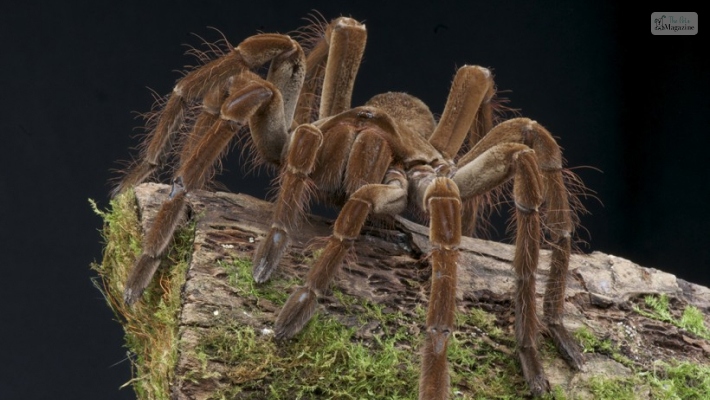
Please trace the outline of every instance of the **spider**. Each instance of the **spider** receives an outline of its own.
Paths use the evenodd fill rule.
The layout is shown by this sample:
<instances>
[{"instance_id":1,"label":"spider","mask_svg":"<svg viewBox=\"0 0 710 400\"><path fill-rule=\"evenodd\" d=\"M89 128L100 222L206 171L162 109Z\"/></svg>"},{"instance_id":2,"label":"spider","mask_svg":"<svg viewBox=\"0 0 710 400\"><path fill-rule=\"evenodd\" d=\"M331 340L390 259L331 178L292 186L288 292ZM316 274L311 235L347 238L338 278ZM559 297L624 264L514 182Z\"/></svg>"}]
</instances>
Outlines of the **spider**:
<instances>
[{"instance_id":1,"label":"spider","mask_svg":"<svg viewBox=\"0 0 710 400\"><path fill-rule=\"evenodd\" d=\"M305 30L304 48L289 35L259 34L248 38L232 49L186 74L180 79L158 115L155 128L144 144L141 159L125 175L116 192L142 182L162 167L172 148L177 148L172 190L144 238L143 250L125 284L124 301L129 305L137 302L153 275L177 226L187 215L187 193L208 184L221 157L234 137L247 130L258 161L281 169L272 225L253 255L253 278L262 284L277 268L289 244L289 238L313 196L342 207L324 249L306 276L304 284L293 291L275 322L275 339L288 339L298 334L314 314L319 295L327 290L369 215L399 215L411 207L424 213L430 220L432 279L422 356L419 399L444 399L450 391L446 348L454 327L457 260L461 235L469 232L479 215L476 204L511 179L516 234L513 266L517 275L515 334L523 374L534 396L550 391L536 345L540 323L535 311L535 276L544 225L552 251L550 277L544 298L542 323L565 360L575 369L582 368L583 356L562 322L566 276L576 218L570 203L574 198L565 187L562 152L548 130L528 118L509 119L493 127L495 86L489 69L465 65L456 72L444 110L437 122L424 102L408 94L390 92L374 96L362 106L351 108L351 96L366 42L366 27L353 19L341 17ZM268 72L259 74L259 68L268 66ZM461 150L468 139L470 150Z\"/></svg>"}]
</instances>

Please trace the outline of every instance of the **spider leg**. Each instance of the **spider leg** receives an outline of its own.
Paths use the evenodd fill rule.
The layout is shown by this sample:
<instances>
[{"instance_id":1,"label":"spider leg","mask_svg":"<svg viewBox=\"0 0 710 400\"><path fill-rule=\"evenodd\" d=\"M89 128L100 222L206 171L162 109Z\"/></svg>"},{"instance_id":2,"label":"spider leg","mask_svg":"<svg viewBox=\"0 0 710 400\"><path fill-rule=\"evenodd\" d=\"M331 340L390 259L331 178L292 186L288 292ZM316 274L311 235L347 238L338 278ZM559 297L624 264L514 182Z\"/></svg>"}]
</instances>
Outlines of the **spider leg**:
<instances>
[{"instance_id":1,"label":"spider leg","mask_svg":"<svg viewBox=\"0 0 710 400\"><path fill-rule=\"evenodd\" d=\"M538 396L550 391L550 387L541 364L537 346L539 322L536 313L536 287L535 273L537 269L541 234L539 208L543 200L542 189L542 178L539 173L536 157L533 150L526 150L515 153L513 158L515 171L514 186L516 233L515 254L513 264L517 277L517 284L515 300L515 335L519 347L518 352L524 376L533 395Z\"/></svg>"},{"instance_id":2,"label":"spider leg","mask_svg":"<svg viewBox=\"0 0 710 400\"><path fill-rule=\"evenodd\" d=\"M124 301L129 305L137 301L151 280L173 235L186 213L186 196L189 191L200 188L210 176L213 166L237 131L248 121L255 125L262 124L284 131L280 136L273 133L256 135L257 139L270 140L284 140L286 136L284 122L271 124L262 122L272 113L283 116L283 108L278 91L268 82L251 74L234 79L231 92L221 107L219 118L214 115L214 105L212 101L208 101L202 116L198 120L195 129L204 130L204 134L196 131L193 137L189 138L181 155L180 165L174 175L172 192L169 199L163 203L151 227L144 237L142 253L129 276L124 291ZM222 95L213 93L207 99L219 99ZM210 118L215 122L207 128ZM258 129L252 127L252 134ZM270 143L271 146L279 145Z\"/></svg>"},{"instance_id":3,"label":"spider leg","mask_svg":"<svg viewBox=\"0 0 710 400\"><path fill-rule=\"evenodd\" d=\"M270 230L266 237L260 244L253 258L253 276L256 282L262 283L267 280L278 265L288 245L290 235L289 230L295 227L306 205L310 199L309 185L311 181L309 176L313 171L316 161L316 157L323 142L323 136L319 129L313 126L304 124L299 126L292 134L284 169L281 176L279 194L275 204L275 208L273 220Z\"/></svg>"},{"instance_id":4,"label":"spider leg","mask_svg":"<svg viewBox=\"0 0 710 400\"><path fill-rule=\"evenodd\" d=\"M426 324L426 336L422 351L422 361L419 388L419 400L448 399L449 377L447 361L447 348L449 337L453 331L456 307L457 264L461 234L461 200L456 184L448 178L438 177L419 187L419 192L424 188L423 199L424 205L430 216L430 240L433 246L431 255L432 265L432 282Z\"/></svg>"},{"instance_id":5,"label":"spider leg","mask_svg":"<svg viewBox=\"0 0 710 400\"><path fill-rule=\"evenodd\" d=\"M137 301L150 282L160 264L162 256L167 248L174 232L184 219L187 211L185 198L186 194L180 182L176 181L173 186L169 199L164 202L155 218L151 227L143 239L143 250L133 267L125 284L124 293L124 301L127 305L131 305Z\"/></svg>"},{"instance_id":6,"label":"spider leg","mask_svg":"<svg viewBox=\"0 0 710 400\"><path fill-rule=\"evenodd\" d=\"M345 17L341 17L331 21L326 27L313 29L319 32L317 39L308 53L306 60L306 76L303 90L300 97L295 120L298 124L306 123L316 119L321 119L335 115L350 108L352 93L355 77L359 68L366 44L367 33L364 25L353 19ZM315 110L316 104L320 101L320 110Z\"/></svg>"},{"instance_id":7,"label":"spider leg","mask_svg":"<svg viewBox=\"0 0 710 400\"><path fill-rule=\"evenodd\" d=\"M216 88L225 87L229 78L271 61L268 78L283 95L283 114L289 125L294 115L298 97L305 73L305 57L299 44L287 36L272 34L260 34L246 39L231 52L192 71L186 75L177 83L160 112L156 127L151 133L142 151L141 160L128 171L114 192L119 193L125 189L141 183L162 165L174 136L181 129L186 113L186 108L191 104L214 92Z\"/></svg>"},{"instance_id":8,"label":"spider leg","mask_svg":"<svg viewBox=\"0 0 710 400\"><path fill-rule=\"evenodd\" d=\"M208 131L196 140L194 146L187 146L181 154L180 163L174 176L182 178L187 191L201 187L211 177L212 167L222 154L237 131L248 122L253 142L261 157L268 161L276 162L274 158L279 160L288 137L283 110L283 101L279 91L273 84L247 71L233 79L229 94L222 104L220 110L220 116Z\"/></svg>"},{"instance_id":9,"label":"spider leg","mask_svg":"<svg viewBox=\"0 0 710 400\"><path fill-rule=\"evenodd\" d=\"M546 288L544 300L544 320L548 332L560 353L570 366L576 369L581 369L584 359L577 344L563 325L562 320L566 283L571 247L571 236L574 230L576 217L569 200L570 195L565 187L562 173L563 167L561 151L551 134L539 124L526 118L518 118L506 121L493 128L473 149L459 160L458 165L465 165L478 157L497 143L506 142L524 143L535 151L543 180L543 190L544 204L546 211L544 217L545 226L549 232L552 252L550 267L550 275Z\"/></svg>"},{"instance_id":10,"label":"spider leg","mask_svg":"<svg viewBox=\"0 0 710 400\"><path fill-rule=\"evenodd\" d=\"M370 213L395 215L405 209L407 200L407 185L403 172L393 169L386 170L390 164L391 153L384 139L376 133L365 130L358 135L352 149L347 168L350 182L365 182L350 195L334 224L333 233L320 256L307 274L304 285L296 289L289 298L280 313L275 325L275 334L277 339L290 338L299 332L311 318L315 310L317 297L327 289L359 234L366 219ZM380 150L372 154L372 148ZM368 154L373 158L363 157Z\"/></svg>"},{"instance_id":11,"label":"spider leg","mask_svg":"<svg viewBox=\"0 0 710 400\"><path fill-rule=\"evenodd\" d=\"M326 30L326 40L329 44L328 58L325 66L322 92L320 104L319 119L333 116L350 109L352 93L355 79L365 49L367 34L365 26L353 19L342 17L333 21Z\"/></svg>"},{"instance_id":12,"label":"spider leg","mask_svg":"<svg viewBox=\"0 0 710 400\"><path fill-rule=\"evenodd\" d=\"M536 314L535 283L535 272L537 268L541 235L540 231L541 227L539 208L543 201L543 183L534 150L521 143L503 142L488 149L469 163L460 167L453 179L460 189L462 198L480 195L507 181L512 175L514 179L513 190L515 204L516 238L513 266L517 277L515 301L515 332L523 373L533 395L539 395L550 390L538 353L537 346L539 323Z\"/></svg>"},{"instance_id":13,"label":"spider leg","mask_svg":"<svg viewBox=\"0 0 710 400\"><path fill-rule=\"evenodd\" d=\"M526 379L532 391L537 394L547 391L549 387L540 363L535 343L539 324L535 315L535 290L534 273L537 267L542 224L538 209L542 204L545 208L544 219L552 240L551 270L545 293L544 309L544 321L548 332L562 356L573 368L580 369L584 361L578 346L562 323L566 278L571 248L571 234L574 228L574 216L563 181L561 151L549 132L536 122L522 118L507 121L495 127L478 144L458 161L458 170L453 179L459 186L463 198L481 195L507 180L513 173L515 177L513 191L516 207L517 232L514 265L518 279L516 299L516 337L520 346L519 354Z\"/></svg>"},{"instance_id":14,"label":"spider leg","mask_svg":"<svg viewBox=\"0 0 710 400\"><path fill-rule=\"evenodd\" d=\"M488 69L477 66L467 66L459 68L456 74L442 115L436 128L428 141L447 159L454 159L471 129L475 132L475 136L482 136L488 131L478 131L486 128L486 124L479 121L490 120L490 100L494 92L492 75Z\"/></svg>"},{"instance_id":15,"label":"spider leg","mask_svg":"<svg viewBox=\"0 0 710 400\"><path fill-rule=\"evenodd\" d=\"M260 283L265 282L277 267L288 245L290 230L296 227L303 212L310 200L310 185L315 181L322 192L338 193L343 185L345 195L353 194L360 186L369 183L380 182L389 163L383 162L389 152L384 140L376 133L366 130L358 134L356 127L341 114L332 119L332 123L321 126L327 136L324 142L322 131L312 125L300 125L294 133L286 159L286 164L280 177L280 187L275 209L272 226L267 236L259 245L253 259L253 278Z\"/></svg>"},{"instance_id":16,"label":"spider leg","mask_svg":"<svg viewBox=\"0 0 710 400\"><path fill-rule=\"evenodd\" d=\"M444 110L436 129L429 139L430 143L436 148L448 159L454 159L461 148L467 135L470 143L475 143L491 129L492 123L492 113L491 100L495 92L495 88L491 72L484 67L467 65L460 68L455 75ZM462 213L462 234L469 236L473 234L476 228L475 224L478 219L479 211L484 204L484 199L480 197L463 198Z\"/></svg>"}]
</instances>

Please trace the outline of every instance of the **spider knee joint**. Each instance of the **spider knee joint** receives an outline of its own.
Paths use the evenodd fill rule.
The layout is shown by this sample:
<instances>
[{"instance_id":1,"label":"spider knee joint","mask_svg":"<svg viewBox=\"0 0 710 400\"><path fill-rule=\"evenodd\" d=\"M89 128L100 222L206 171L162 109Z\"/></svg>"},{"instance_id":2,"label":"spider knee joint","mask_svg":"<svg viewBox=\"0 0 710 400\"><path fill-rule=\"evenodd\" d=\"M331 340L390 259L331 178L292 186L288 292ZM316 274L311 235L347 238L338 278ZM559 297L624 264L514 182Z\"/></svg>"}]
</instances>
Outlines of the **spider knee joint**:
<instances>
[{"instance_id":1,"label":"spider knee joint","mask_svg":"<svg viewBox=\"0 0 710 400\"><path fill-rule=\"evenodd\" d=\"M540 208L536 205L532 206L527 206L517 201L515 201L515 205L517 209L521 212L525 214L538 213Z\"/></svg>"},{"instance_id":2,"label":"spider knee joint","mask_svg":"<svg viewBox=\"0 0 710 400\"><path fill-rule=\"evenodd\" d=\"M443 354L446 350L446 346L452 330L447 327L442 327L435 326L427 328L427 335L430 341L431 345L431 351L435 354Z\"/></svg>"}]
</instances>

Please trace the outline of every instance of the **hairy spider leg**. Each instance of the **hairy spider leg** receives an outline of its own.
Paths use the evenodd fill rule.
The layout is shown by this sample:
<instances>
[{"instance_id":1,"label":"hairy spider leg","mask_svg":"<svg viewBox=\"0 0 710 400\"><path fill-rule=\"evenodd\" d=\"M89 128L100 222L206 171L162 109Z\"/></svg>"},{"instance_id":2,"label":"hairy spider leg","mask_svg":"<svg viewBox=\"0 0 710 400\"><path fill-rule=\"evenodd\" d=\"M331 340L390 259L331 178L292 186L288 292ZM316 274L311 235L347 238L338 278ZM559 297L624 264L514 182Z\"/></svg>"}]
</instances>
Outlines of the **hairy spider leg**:
<instances>
[{"instance_id":1,"label":"hairy spider leg","mask_svg":"<svg viewBox=\"0 0 710 400\"><path fill-rule=\"evenodd\" d=\"M296 227L305 208L310 201L312 181L309 176L314 170L317 156L323 142L323 136L319 129L312 125L305 124L299 126L292 134L283 170L280 176L278 196L276 200L272 225L267 235L260 243L253 257L253 269L252 273L255 281L261 283L267 281L280 262L289 243L290 231Z\"/></svg>"},{"instance_id":2,"label":"hairy spider leg","mask_svg":"<svg viewBox=\"0 0 710 400\"><path fill-rule=\"evenodd\" d=\"M324 250L308 273L303 286L299 287L292 293L280 313L275 325L275 335L277 339L289 338L299 333L313 315L318 297L327 289L359 234L365 221L369 214L383 214L396 215L405 209L407 202L407 185L403 172L389 168L392 154L387 142L376 129L366 129L359 133L353 144L348 161L344 185L349 193L348 199L335 222L332 235L328 240Z\"/></svg>"},{"instance_id":3,"label":"hairy spider leg","mask_svg":"<svg viewBox=\"0 0 710 400\"><path fill-rule=\"evenodd\" d=\"M173 194L161 207L153 224L144 238L142 253L129 275L124 292L124 301L130 305L137 301L149 283L176 229L186 214L186 193L199 188L210 178L215 163L225 151L229 143L242 126L248 123L258 151L264 155L275 151L274 147L284 147L283 141L287 138L286 126L283 117L283 101L279 90L271 83L248 71L232 79L228 95L220 108L219 118L204 116L198 118L199 123L195 125L195 129L204 129L204 133L196 132L193 138L189 139L180 157L180 163L173 180L174 184ZM216 100L222 97L217 88L213 88L204 107L203 114L214 114ZM214 119L214 123L208 127L205 122Z\"/></svg>"},{"instance_id":4,"label":"hairy spider leg","mask_svg":"<svg viewBox=\"0 0 710 400\"><path fill-rule=\"evenodd\" d=\"M299 44L288 36L273 34L259 34L246 39L231 52L192 71L179 80L159 114L156 127L149 135L145 145L142 149L140 161L129 169L113 193L117 194L128 188L141 183L161 167L166 158L175 136L183 126L186 110L193 103L201 100L216 88L226 87L228 79L252 68L271 62L269 73L267 79L272 81L284 98L283 117L291 124L305 74L305 56ZM272 154L267 154L267 160L278 163L280 160Z\"/></svg>"},{"instance_id":5,"label":"hairy spider leg","mask_svg":"<svg viewBox=\"0 0 710 400\"><path fill-rule=\"evenodd\" d=\"M534 150L542 179L543 206L544 208L542 224L550 236L551 256L549 277L546 287L543 308L543 320L549 334L561 355L571 367L578 370L582 368L584 360L578 345L563 325L562 318L565 297L566 283L571 247L572 235L577 223L577 217L574 209L570 203L577 200L566 188L563 175L563 161L560 148L549 131L539 124L526 118L516 118L504 122L498 125L467 154L459 160L459 164L464 164L497 143L506 142L523 143Z\"/></svg>"},{"instance_id":6,"label":"hairy spider leg","mask_svg":"<svg viewBox=\"0 0 710 400\"><path fill-rule=\"evenodd\" d=\"M447 399L449 390L449 375L447 357L447 348L449 339L453 331L456 309L457 265L461 235L461 201L457 186L451 179L444 177L436 177L427 185L423 196L424 205L430 216L430 240L433 246L431 254L432 272L431 291L426 321L426 335L422 350L421 372L419 386L419 399L424 400Z\"/></svg>"},{"instance_id":7,"label":"hairy spider leg","mask_svg":"<svg viewBox=\"0 0 710 400\"><path fill-rule=\"evenodd\" d=\"M542 238L539 207L544 206L544 222L551 235L552 249L550 277L546 289L544 307L544 322L561 356L575 369L580 369L584 361L578 346L562 323L566 277L571 249L571 236L575 223L575 217L569 203L569 194L565 188L562 175L562 158L560 148L547 130L537 123L526 118L519 118L506 121L495 127L458 161L458 170L453 179L459 186L463 197L475 196L491 188L483 184L485 174L499 174L502 184L514 171L510 170L509 154L521 154L522 148L531 153L522 159L526 166L534 162L527 159L534 156L535 174L526 172L527 178L516 175L514 183L517 229L515 269L520 279L516 297L516 332L521 347L519 353L526 379L533 393L543 393L549 389L536 349L528 346L535 346L539 322L531 314L526 316L520 312L534 312L534 307L525 308L524 304L534 304L535 286L527 282L528 277L519 275L530 273L533 280L539 251L539 242ZM522 146L521 150L512 153L499 150L512 146ZM541 199L539 205L535 200L538 191ZM535 252L535 259L525 259L531 257ZM532 171L529 166L525 171Z\"/></svg>"},{"instance_id":8,"label":"hairy spider leg","mask_svg":"<svg viewBox=\"0 0 710 400\"><path fill-rule=\"evenodd\" d=\"M538 396L550 391L550 386L545 374L537 347L539 324L536 312L536 280L535 273L537 269L541 236L541 225L539 208L542 203L542 181L538 168L536 157L533 150L528 149L513 154L514 179L513 188L515 207L516 238L513 265L517 277L515 299L515 333L523 374L533 395Z\"/></svg>"},{"instance_id":9,"label":"hairy spider leg","mask_svg":"<svg viewBox=\"0 0 710 400\"><path fill-rule=\"evenodd\" d=\"M430 143L449 160L454 160L467 138L471 147L481 139L492 127L492 112L491 100L495 93L495 87L492 74L488 69L478 66L466 65L458 69L453 81L444 110L435 131L429 139ZM476 231L476 225L482 210L488 204L487 194L463 199L462 208L462 234L470 236Z\"/></svg>"},{"instance_id":10,"label":"hairy spider leg","mask_svg":"<svg viewBox=\"0 0 710 400\"><path fill-rule=\"evenodd\" d=\"M427 335L422 353L422 365L420 381L420 399L445 399L448 395L449 380L446 358L446 348L450 334L453 330L456 296L456 265L461 234L461 199L481 195L502 184L514 175L517 154L531 150L526 145L514 143L503 143L488 150L473 162L461 167L451 179L437 176L438 172L432 166L424 165L412 169L408 174L417 200L430 216L430 240L435 247L432 253L432 287L427 322ZM522 268L530 268L526 263ZM528 314L524 320L530 319Z\"/></svg>"},{"instance_id":11,"label":"hairy spider leg","mask_svg":"<svg viewBox=\"0 0 710 400\"><path fill-rule=\"evenodd\" d=\"M367 33L364 25L353 19L347 18L339 18L333 21L326 32L326 39L330 45L329 55L325 67L325 71L319 115L319 119L330 117L350 109L353 89L356 75L359 68L366 44Z\"/></svg>"},{"instance_id":12,"label":"hairy spider leg","mask_svg":"<svg viewBox=\"0 0 710 400\"><path fill-rule=\"evenodd\" d=\"M299 125L295 131L288 147L285 165L280 176L280 188L271 228L265 239L260 243L254 255L253 277L257 283L266 282L277 267L289 243L289 230L295 228L311 196L309 188L313 181L310 177L316 165L316 158L323 143L323 134L313 125ZM306 59L305 86L298 104L298 109L306 108L305 113L311 115L312 97L308 89L315 90L318 85L313 83L322 79L319 119L330 117L349 109L355 79L365 47L366 39L365 26L352 19L341 17L331 22L327 27L323 36ZM354 128L346 127L344 133L341 125L334 130L345 135L333 135L328 132L328 144L319 158L319 176L325 177L326 185L337 187L341 186L343 162L347 160L347 154L341 153L349 150L355 135ZM349 166L349 174L344 178L360 176L353 166ZM364 146L356 141L352 151ZM335 171L342 172L336 176ZM334 144L338 150L332 149Z\"/></svg>"},{"instance_id":13,"label":"hairy spider leg","mask_svg":"<svg viewBox=\"0 0 710 400\"><path fill-rule=\"evenodd\" d=\"M295 119L296 123L300 124L322 119L333 116L350 109L353 89L356 76L359 69L366 45L367 35L366 26L353 19L345 17L341 17L332 21L318 34L319 38L308 53L306 60L306 75L304 85L299 102ZM316 114L315 107L320 103Z\"/></svg>"}]
</instances>

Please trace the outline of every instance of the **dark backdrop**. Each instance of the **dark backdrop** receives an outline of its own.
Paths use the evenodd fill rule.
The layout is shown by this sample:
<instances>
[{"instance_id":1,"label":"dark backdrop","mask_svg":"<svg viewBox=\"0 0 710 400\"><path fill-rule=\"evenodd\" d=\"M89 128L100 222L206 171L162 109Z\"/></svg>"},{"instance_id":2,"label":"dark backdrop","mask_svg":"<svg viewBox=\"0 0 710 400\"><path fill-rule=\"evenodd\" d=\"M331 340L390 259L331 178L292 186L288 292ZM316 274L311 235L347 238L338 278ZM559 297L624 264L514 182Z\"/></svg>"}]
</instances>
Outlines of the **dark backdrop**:
<instances>
[{"instance_id":1,"label":"dark backdrop","mask_svg":"<svg viewBox=\"0 0 710 400\"><path fill-rule=\"evenodd\" d=\"M331 1L275 2L264 0L246 6L237 1L81 2L26 2L21 7L4 7L0 15L1 54L0 187L1 254L0 327L0 399L131 399L132 390L118 388L131 377L119 327L91 280L90 262L101 258L100 220L89 210L88 197L105 207L116 160L129 160L140 121L133 112L149 111L153 100L149 88L160 94L169 93L183 65L192 63L183 44L200 45L196 33L213 42L222 36L208 27L217 27L233 44L258 31L287 32L305 23L300 19L316 9L329 18L344 14L366 22L369 34L368 48L356 84L354 104L360 104L375 93L390 90L407 91L425 100L434 112L441 113L455 68L467 63L492 67L499 88L524 115L540 121L558 137L568 160L599 200L584 201L591 214L584 217L583 251L604 251L708 285L710 257L705 227L710 219L707 156L709 69L700 52L709 45L704 36L657 37L649 33L649 16L654 9L618 9L613 1L557 2L489 2L441 5L428 0L398 8L387 2L358 2L358 6L340 6ZM237 156L228 159L222 181L232 190L264 196L267 177L243 179Z\"/></svg>"}]
</instances>

